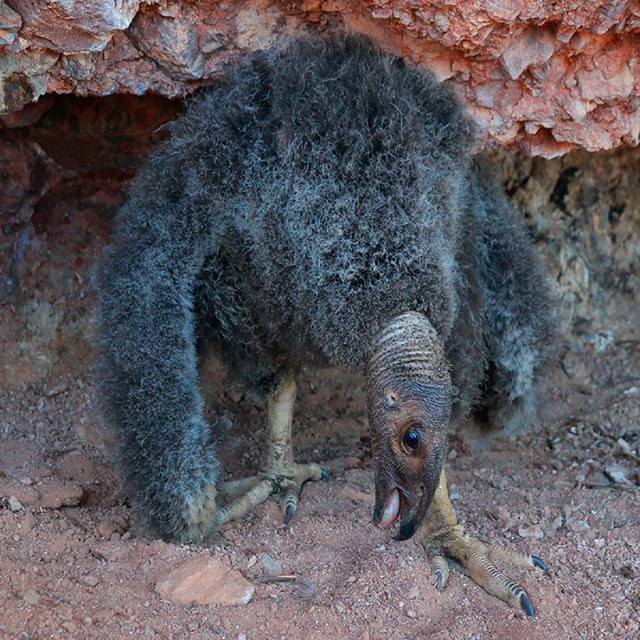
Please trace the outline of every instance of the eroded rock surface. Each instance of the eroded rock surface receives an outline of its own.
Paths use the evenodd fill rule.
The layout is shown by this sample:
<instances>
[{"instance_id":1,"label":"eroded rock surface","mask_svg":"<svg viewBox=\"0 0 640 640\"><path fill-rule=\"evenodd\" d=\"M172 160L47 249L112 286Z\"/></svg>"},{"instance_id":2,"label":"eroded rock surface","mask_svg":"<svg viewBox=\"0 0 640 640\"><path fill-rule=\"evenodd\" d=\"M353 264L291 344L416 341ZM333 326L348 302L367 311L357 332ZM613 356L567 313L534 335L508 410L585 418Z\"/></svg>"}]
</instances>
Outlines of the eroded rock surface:
<instances>
[{"instance_id":1,"label":"eroded rock surface","mask_svg":"<svg viewBox=\"0 0 640 640\"><path fill-rule=\"evenodd\" d=\"M369 33L385 47L433 69L439 78L455 81L482 133L480 146L520 148L530 155L558 156L575 147L596 150L638 144L640 131L640 5L633 0L608 1L564 0L546 4L535 0L336 0L295 0L287 3L277 0L170 2L163 0L94 0L73 3L48 0L0 0L0 113L12 115L52 92L94 95L155 93L170 97L182 95L215 78L224 66L249 50L267 47L278 40L310 28L342 28Z\"/></svg>"}]
</instances>

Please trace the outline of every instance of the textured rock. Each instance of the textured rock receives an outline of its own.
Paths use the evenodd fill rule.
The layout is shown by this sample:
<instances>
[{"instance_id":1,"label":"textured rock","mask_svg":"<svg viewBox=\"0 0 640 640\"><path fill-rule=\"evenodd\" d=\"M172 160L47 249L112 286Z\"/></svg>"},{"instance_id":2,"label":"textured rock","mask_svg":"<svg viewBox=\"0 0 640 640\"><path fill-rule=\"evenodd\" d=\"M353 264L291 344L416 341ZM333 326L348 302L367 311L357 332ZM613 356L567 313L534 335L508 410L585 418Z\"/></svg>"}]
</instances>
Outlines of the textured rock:
<instances>
[{"instance_id":1,"label":"textured rock","mask_svg":"<svg viewBox=\"0 0 640 640\"><path fill-rule=\"evenodd\" d=\"M22 21L20 36L29 42L64 54L85 52L102 51L115 32L128 28L140 5L140 0L83 0L79 2L62 2L58 0L9 0L8 4L18 13Z\"/></svg>"},{"instance_id":2,"label":"textured rock","mask_svg":"<svg viewBox=\"0 0 640 640\"><path fill-rule=\"evenodd\" d=\"M84 495L83 488L79 485L71 482L60 480L52 480L42 483L39 487L24 486L20 483L5 477L0 477L0 496L10 496L9 508L13 511L21 510L22 506L49 509L60 509L61 507L76 506L80 503Z\"/></svg>"},{"instance_id":3,"label":"textured rock","mask_svg":"<svg viewBox=\"0 0 640 640\"><path fill-rule=\"evenodd\" d=\"M271 577L279 575L283 573L283 569L281 563L266 553L262 553L260 556L260 565L262 568L264 575L268 577Z\"/></svg>"},{"instance_id":4,"label":"textured rock","mask_svg":"<svg viewBox=\"0 0 640 640\"><path fill-rule=\"evenodd\" d=\"M156 62L160 68L173 78L179 80L189 80L201 78L204 72L204 57L199 45L197 27L187 19L177 16L164 16L149 10L140 12L134 21L128 34L133 43L142 51Z\"/></svg>"},{"instance_id":5,"label":"textured rock","mask_svg":"<svg viewBox=\"0 0 640 640\"><path fill-rule=\"evenodd\" d=\"M513 203L523 214L537 243L538 250L544 256L558 297L565 333L572 340L590 344L592 348L602 352L613 340L638 339L637 321L640 293L640 149L622 150L593 154L574 152L552 161L503 153L493 155L494 165Z\"/></svg>"},{"instance_id":6,"label":"textured rock","mask_svg":"<svg viewBox=\"0 0 640 640\"><path fill-rule=\"evenodd\" d=\"M517 36L504 52L500 59L510 78L514 81L521 76L523 72L533 66L544 63L553 55L555 47L555 39L553 33L550 29L542 29L534 27L530 27Z\"/></svg>"},{"instance_id":7,"label":"textured rock","mask_svg":"<svg viewBox=\"0 0 640 640\"><path fill-rule=\"evenodd\" d=\"M413 62L431 67L439 78L455 81L481 131L479 146L520 148L530 155L559 156L576 147L594 150L638 144L640 131L640 9L636 0L561 0L551 3L528 0L324 0L232 0L224 4L211 0L171 2L164 0L88 0L84 2L62 2L51 0L0 0L0 110L6 126L12 126L16 113L48 93L91 95L156 93L169 97L183 95L218 76L222 68L248 50L267 47L276 41L307 28L341 27L370 34L387 48L401 54Z\"/></svg>"},{"instance_id":8,"label":"textured rock","mask_svg":"<svg viewBox=\"0 0 640 640\"><path fill-rule=\"evenodd\" d=\"M0 45L11 45L15 40L22 23L21 15L14 11L3 2L0 2Z\"/></svg>"},{"instance_id":9,"label":"textured rock","mask_svg":"<svg viewBox=\"0 0 640 640\"><path fill-rule=\"evenodd\" d=\"M181 565L159 580L156 585L156 591L164 598L177 604L188 605L240 605L247 604L253 596L254 588L239 572L233 570L215 558L197 558Z\"/></svg>"},{"instance_id":10,"label":"textured rock","mask_svg":"<svg viewBox=\"0 0 640 640\"><path fill-rule=\"evenodd\" d=\"M528 527L521 527L518 529L518 533L521 537L528 538L540 539L544 538L544 533L540 525L536 524Z\"/></svg>"}]
</instances>

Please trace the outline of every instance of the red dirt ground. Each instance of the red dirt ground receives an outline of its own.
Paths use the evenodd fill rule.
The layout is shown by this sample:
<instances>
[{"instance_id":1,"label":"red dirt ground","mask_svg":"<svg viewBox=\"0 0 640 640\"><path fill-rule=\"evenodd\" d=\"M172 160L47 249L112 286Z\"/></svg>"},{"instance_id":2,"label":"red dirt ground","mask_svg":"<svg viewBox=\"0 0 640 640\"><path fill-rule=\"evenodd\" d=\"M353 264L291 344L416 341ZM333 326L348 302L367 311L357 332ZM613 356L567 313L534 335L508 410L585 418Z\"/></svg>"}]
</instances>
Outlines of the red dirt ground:
<instances>
[{"instance_id":1,"label":"red dirt ground","mask_svg":"<svg viewBox=\"0 0 640 640\"><path fill-rule=\"evenodd\" d=\"M330 481L307 485L292 525L284 528L277 504L271 500L241 521L224 526L215 547L166 544L146 537L122 496L114 471L112 439L101 430L95 408L95 393L86 373L47 380L47 384L0 391L0 608L0 638L71 638L316 639L425 638L455 640L631 639L640 637L640 530L638 457L640 444L640 344L626 341L601 354L584 352L572 358L572 371L582 371L579 387L560 367L544 395L547 414L539 431L511 441L496 439L491 446L470 434L455 435L447 466L451 494L459 517L477 536L539 554L549 566L548 574L509 569L507 573L526 587L537 612L531 619L494 598L456 570L442 594L435 591L431 564L414 542L399 543L371 524L372 476L361 379L334 372L308 376L301 384L294 427L297 459L319 461L331 470ZM177 566L197 556L217 556L255 585L253 600L243 607L183 606L164 601L155 590L156 582ZM221 385L215 367L209 367L207 392L212 412L225 413L236 422L220 451L226 469L235 478L254 472L264 459L264 410L227 383ZM263 553L280 563L284 573L300 576L300 584L263 584L265 561Z\"/></svg>"}]
</instances>

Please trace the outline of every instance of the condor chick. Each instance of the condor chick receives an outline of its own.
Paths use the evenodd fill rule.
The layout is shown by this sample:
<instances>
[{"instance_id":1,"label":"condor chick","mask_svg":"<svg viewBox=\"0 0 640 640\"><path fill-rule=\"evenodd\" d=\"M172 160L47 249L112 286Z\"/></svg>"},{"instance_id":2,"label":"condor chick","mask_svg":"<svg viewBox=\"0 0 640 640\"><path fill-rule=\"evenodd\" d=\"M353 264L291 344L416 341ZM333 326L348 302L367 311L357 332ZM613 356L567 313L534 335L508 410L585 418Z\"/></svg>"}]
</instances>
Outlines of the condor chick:
<instances>
[{"instance_id":1,"label":"condor chick","mask_svg":"<svg viewBox=\"0 0 640 640\"><path fill-rule=\"evenodd\" d=\"M126 486L150 532L168 540L199 541L277 492L287 522L295 511L302 483L323 476L317 464L295 464L291 447L291 419L296 392L295 377L303 366L336 366L365 373L376 479L375 519L385 526L398 519L400 540L416 534L434 560L441 589L448 576L447 558L456 559L483 588L530 614L534 611L524 590L498 572L488 558L505 558L516 564L544 567L538 558L488 546L469 536L457 522L449 501L443 467L449 431L474 412L483 414L495 428L508 430L529 425L535 417L535 384L552 347L553 315L544 275L524 228L494 184L471 157L472 126L448 88L361 37L304 38L285 47L253 54L202 95L170 127L171 136L142 168L117 219L115 235L98 272L101 384L108 421L119 431ZM205 422L198 382L198 346L205 340L214 342L234 375L263 392L268 402L269 449L264 474L221 484L215 448L222 426Z\"/></svg>"}]
</instances>

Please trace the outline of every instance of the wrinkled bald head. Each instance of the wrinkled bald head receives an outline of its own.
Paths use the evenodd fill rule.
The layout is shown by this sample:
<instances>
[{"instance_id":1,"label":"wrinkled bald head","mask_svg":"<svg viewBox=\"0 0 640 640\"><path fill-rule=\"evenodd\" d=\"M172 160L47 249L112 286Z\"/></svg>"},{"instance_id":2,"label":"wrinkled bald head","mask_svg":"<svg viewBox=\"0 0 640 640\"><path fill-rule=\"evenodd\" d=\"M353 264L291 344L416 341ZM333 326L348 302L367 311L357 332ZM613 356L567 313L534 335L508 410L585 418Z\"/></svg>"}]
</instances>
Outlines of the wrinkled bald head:
<instances>
[{"instance_id":1,"label":"wrinkled bald head","mask_svg":"<svg viewBox=\"0 0 640 640\"><path fill-rule=\"evenodd\" d=\"M374 520L383 526L389 525L400 515L399 539L410 538L424 518L437 487L448 446L448 428L451 412L452 394L450 377L441 340L425 316L415 312L407 312L395 318L385 326L376 338L367 365L367 402L376 477L375 482L376 495Z\"/></svg>"}]
</instances>

